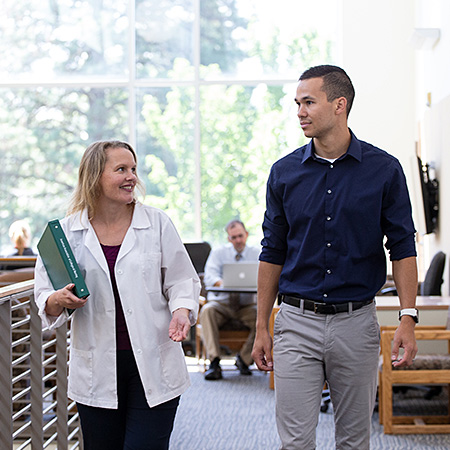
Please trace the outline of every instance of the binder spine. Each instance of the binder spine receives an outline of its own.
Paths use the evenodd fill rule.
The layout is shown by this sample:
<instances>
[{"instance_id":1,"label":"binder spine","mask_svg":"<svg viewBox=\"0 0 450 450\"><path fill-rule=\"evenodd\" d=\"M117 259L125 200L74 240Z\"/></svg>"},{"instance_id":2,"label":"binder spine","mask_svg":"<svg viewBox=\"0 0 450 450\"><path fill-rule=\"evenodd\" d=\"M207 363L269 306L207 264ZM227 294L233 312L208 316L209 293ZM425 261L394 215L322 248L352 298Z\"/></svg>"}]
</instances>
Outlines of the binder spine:
<instances>
[{"instance_id":1,"label":"binder spine","mask_svg":"<svg viewBox=\"0 0 450 450\"><path fill-rule=\"evenodd\" d=\"M61 254L66 256L62 258L67 270L70 274L70 278L75 282L80 276L77 271L73 264L74 258L73 254L70 248L65 244L64 240L61 236L59 226L55 224L52 226L52 230L54 237L56 243L58 247Z\"/></svg>"},{"instance_id":2,"label":"binder spine","mask_svg":"<svg viewBox=\"0 0 450 450\"><path fill-rule=\"evenodd\" d=\"M58 219L50 222L49 223L51 232L52 232L54 240L57 246L63 262L71 280L75 285L74 292L77 297L81 298L85 297L89 294L87 289L84 285L84 280L78 268L75 258Z\"/></svg>"}]
</instances>

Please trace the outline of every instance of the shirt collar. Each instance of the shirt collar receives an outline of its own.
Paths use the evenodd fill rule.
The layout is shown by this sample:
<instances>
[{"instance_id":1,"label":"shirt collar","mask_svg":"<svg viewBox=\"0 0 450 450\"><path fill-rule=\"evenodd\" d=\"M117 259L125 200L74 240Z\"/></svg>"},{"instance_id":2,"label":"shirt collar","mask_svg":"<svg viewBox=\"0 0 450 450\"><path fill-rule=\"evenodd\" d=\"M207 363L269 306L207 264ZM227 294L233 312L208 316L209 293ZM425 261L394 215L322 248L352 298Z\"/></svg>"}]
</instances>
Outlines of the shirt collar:
<instances>
[{"instance_id":1,"label":"shirt collar","mask_svg":"<svg viewBox=\"0 0 450 450\"><path fill-rule=\"evenodd\" d=\"M245 245L244 249L240 252L237 251L231 243L229 243L225 245L229 246L228 247L233 256L233 258L239 253L243 258L248 252L248 247L249 246Z\"/></svg>"},{"instance_id":2,"label":"shirt collar","mask_svg":"<svg viewBox=\"0 0 450 450\"><path fill-rule=\"evenodd\" d=\"M361 162L362 156L361 146L360 142L356 137L353 132L349 129L351 136L351 141L346 153L339 158L339 160L343 159L350 156L357 160L359 162ZM302 160L302 164L309 159L317 159L314 154L313 139L307 144Z\"/></svg>"},{"instance_id":3,"label":"shirt collar","mask_svg":"<svg viewBox=\"0 0 450 450\"><path fill-rule=\"evenodd\" d=\"M145 213L143 205L141 203L137 202L134 209L131 225L131 227L136 228L145 228L152 227L149 217ZM77 231L89 228L89 220L88 216L87 209L82 210L84 211L77 213L73 216L71 221L70 228L73 231Z\"/></svg>"}]
</instances>

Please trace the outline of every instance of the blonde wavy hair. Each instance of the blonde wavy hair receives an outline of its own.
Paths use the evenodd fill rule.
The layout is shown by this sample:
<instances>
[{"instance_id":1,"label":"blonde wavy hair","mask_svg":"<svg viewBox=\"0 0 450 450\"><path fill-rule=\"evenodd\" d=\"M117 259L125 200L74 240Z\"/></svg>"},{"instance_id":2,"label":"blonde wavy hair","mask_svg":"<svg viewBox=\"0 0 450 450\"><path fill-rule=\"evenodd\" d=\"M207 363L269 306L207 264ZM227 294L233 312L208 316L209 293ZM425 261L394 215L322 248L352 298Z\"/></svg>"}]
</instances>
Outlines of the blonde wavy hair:
<instances>
[{"instance_id":1,"label":"blonde wavy hair","mask_svg":"<svg viewBox=\"0 0 450 450\"><path fill-rule=\"evenodd\" d=\"M99 141L93 143L87 147L82 157L79 168L78 177L78 182L71 200L67 214L70 215L81 211L87 208L89 219L95 215L97 202L101 192L100 187L100 179L105 167L107 159L107 155L106 150L114 148L124 148L128 150L132 153L134 160L137 164L137 158L136 153L130 144L122 141L114 140L109 141ZM137 190L143 194L145 192L143 184L136 174L137 180L136 186ZM135 191L133 203L137 203L137 195Z\"/></svg>"}]
</instances>

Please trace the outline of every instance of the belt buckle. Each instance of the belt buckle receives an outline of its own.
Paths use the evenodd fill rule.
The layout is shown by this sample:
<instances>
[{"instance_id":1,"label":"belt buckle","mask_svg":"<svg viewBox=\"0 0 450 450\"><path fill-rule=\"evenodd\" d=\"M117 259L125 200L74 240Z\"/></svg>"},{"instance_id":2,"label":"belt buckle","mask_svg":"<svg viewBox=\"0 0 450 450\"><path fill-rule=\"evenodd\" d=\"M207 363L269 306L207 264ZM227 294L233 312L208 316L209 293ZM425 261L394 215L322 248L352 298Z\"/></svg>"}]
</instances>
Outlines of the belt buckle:
<instances>
[{"instance_id":1,"label":"belt buckle","mask_svg":"<svg viewBox=\"0 0 450 450\"><path fill-rule=\"evenodd\" d=\"M322 312L320 311L321 307L322 307L326 305L325 303L314 302L314 312L315 314L319 314Z\"/></svg>"}]
</instances>

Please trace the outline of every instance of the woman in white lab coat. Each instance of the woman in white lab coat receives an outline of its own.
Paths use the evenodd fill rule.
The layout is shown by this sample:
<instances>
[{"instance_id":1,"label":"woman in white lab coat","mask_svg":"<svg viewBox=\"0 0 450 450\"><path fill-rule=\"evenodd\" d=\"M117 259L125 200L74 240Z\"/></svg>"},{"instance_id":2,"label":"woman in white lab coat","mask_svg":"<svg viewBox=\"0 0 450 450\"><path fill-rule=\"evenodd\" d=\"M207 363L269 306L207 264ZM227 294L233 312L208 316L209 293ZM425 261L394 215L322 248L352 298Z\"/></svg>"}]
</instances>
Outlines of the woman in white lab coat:
<instances>
[{"instance_id":1,"label":"woman in white lab coat","mask_svg":"<svg viewBox=\"0 0 450 450\"><path fill-rule=\"evenodd\" d=\"M36 264L35 297L43 322L54 329L68 319L67 309L75 309L72 320L68 396L76 401L81 420L85 450L167 449L180 396L190 384L181 344L197 317L200 282L175 228L168 216L159 209L143 205L136 200L135 188L140 185L136 170L136 153L128 143L117 141L105 141L92 144L85 151L79 169L78 184L67 216L61 223L91 294L87 299L80 299L72 293L72 283L55 292L39 256Z\"/></svg>"}]
</instances>

